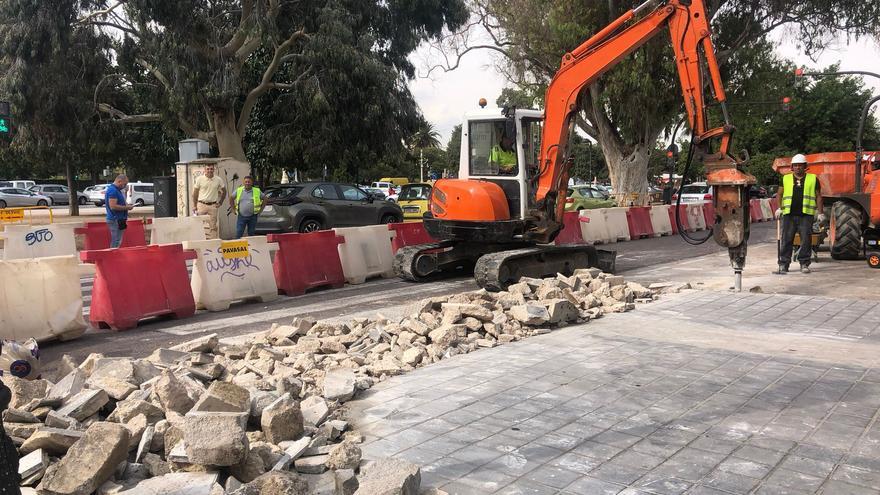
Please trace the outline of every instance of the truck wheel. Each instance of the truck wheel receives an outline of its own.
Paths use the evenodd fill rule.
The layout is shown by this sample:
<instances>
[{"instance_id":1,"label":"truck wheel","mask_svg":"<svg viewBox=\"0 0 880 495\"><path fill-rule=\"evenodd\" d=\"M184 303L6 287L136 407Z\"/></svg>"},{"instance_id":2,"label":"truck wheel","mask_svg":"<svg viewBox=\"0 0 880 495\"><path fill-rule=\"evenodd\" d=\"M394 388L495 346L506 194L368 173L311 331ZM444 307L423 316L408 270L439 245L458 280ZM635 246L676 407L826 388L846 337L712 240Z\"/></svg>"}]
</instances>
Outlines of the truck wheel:
<instances>
[{"instance_id":1,"label":"truck wheel","mask_svg":"<svg viewBox=\"0 0 880 495\"><path fill-rule=\"evenodd\" d=\"M834 260L851 260L860 259L862 224L862 213L859 208L845 201L836 201L832 208L830 241L831 239L831 255Z\"/></svg>"}]
</instances>

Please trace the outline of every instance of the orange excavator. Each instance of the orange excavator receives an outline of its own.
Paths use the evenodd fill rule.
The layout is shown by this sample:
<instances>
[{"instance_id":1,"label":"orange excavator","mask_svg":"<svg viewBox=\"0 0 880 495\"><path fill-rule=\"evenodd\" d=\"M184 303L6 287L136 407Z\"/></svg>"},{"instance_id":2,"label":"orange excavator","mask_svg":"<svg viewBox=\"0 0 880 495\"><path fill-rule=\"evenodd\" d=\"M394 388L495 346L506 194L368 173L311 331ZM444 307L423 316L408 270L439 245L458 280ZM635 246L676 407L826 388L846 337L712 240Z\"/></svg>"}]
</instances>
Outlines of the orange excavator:
<instances>
[{"instance_id":1,"label":"orange excavator","mask_svg":"<svg viewBox=\"0 0 880 495\"><path fill-rule=\"evenodd\" d=\"M395 256L395 272L402 278L419 282L436 272L472 265L479 286L492 290L502 290L523 276L541 277L592 266L613 271L615 252L604 252L587 245L554 246L550 244L561 231L571 162L567 146L584 90L625 57L667 28L670 34L692 136L688 160L696 159L704 163L708 183L716 190L713 200L717 219L712 233L717 243L728 248L738 288L745 262L749 229L748 186L756 181L729 152L734 128L729 121L725 94L711 38L709 23L702 0L650 0L629 11L562 58L561 66L546 90L544 112L520 109L484 110L466 115L462 131L459 178L438 180L431 193L430 210L424 217L425 230L440 242L401 248ZM722 124L710 128L704 82L708 76L713 101L720 107Z\"/></svg>"}]
</instances>

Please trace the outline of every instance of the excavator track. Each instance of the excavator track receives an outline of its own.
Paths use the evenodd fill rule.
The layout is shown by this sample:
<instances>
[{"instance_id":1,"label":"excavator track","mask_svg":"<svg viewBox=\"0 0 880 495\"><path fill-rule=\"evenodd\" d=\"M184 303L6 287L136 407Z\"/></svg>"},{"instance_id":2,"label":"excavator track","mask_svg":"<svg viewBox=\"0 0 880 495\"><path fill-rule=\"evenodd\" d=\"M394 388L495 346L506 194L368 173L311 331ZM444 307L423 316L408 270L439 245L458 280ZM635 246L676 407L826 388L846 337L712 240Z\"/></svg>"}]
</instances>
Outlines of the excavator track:
<instances>
[{"instance_id":1,"label":"excavator track","mask_svg":"<svg viewBox=\"0 0 880 495\"><path fill-rule=\"evenodd\" d=\"M581 268L598 267L608 271L613 271L614 252L601 252L589 245L571 245L563 246L542 245L525 248L492 253L481 256L477 261L474 271L475 279L480 286L488 290L495 291L505 290L509 285L515 283L522 277L540 278L557 274L571 275L575 270Z\"/></svg>"},{"instance_id":2,"label":"excavator track","mask_svg":"<svg viewBox=\"0 0 880 495\"><path fill-rule=\"evenodd\" d=\"M524 276L538 278L562 273L569 275L579 268L597 267L607 272L614 272L616 252L598 250L590 245L570 245L486 244L449 240L433 243L403 247L397 251L394 261L394 273L402 279L417 282L422 282L433 279L438 273L473 268L474 278L480 286L488 290L501 291Z\"/></svg>"}]
</instances>

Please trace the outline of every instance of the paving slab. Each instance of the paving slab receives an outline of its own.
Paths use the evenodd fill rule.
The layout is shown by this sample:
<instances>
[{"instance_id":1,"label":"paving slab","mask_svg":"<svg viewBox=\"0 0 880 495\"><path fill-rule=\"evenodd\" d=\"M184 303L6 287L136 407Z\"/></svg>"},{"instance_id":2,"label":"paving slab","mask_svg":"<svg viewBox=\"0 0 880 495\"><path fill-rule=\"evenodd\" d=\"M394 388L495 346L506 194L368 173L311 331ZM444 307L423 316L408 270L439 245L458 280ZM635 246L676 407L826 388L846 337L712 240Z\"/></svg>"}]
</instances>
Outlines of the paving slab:
<instances>
[{"instance_id":1,"label":"paving slab","mask_svg":"<svg viewBox=\"0 0 880 495\"><path fill-rule=\"evenodd\" d=\"M364 457L395 456L421 464L424 482L453 494L736 493L876 493L880 488L880 426L875 422L880 414L880 311L877 303L807 295L686 291L624 313L510 344L448 359L381 383L350 404L352 423L365 434ZM803 317L816 324L802 325Z\"/></svg>"}]
</instances>

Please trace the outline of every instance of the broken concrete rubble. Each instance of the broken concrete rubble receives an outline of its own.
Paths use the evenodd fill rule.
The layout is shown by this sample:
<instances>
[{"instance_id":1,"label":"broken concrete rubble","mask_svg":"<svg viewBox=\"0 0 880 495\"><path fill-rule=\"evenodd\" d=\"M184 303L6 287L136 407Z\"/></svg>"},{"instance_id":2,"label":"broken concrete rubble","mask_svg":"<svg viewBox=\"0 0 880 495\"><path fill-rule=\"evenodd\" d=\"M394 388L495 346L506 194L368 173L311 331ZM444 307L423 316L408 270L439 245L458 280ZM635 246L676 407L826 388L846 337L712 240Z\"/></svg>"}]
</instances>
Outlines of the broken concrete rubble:
<instances>
[{"instance_id":1,"label":"broken concrete rubble","mask_svg":"<svg viewBox=\"0 0 880 495\"><path fill-rule=\"evenodd\" d=\"M356 318L344 323L297 318L289 325L277 325L246 343L222 344L213 333L152 353L148 359L130 359L92 354L78 367L69 356L64 358L58 383L7 379L13 383L17 407L4 413L6 431L17 437L20 455L32 454L27 463L30 485L55 483L60 491L45 493L78 493L96 483L97 493L204 493L208 494L309 493L309 485L320 494L419 493L419 467L393 460L379 461L362 468L360 443L364 435L350 430L341 405L381 380L449 357L524 339L570 323L584 322L610 312L631 310L635 301L656 299L658 291L589 269L549 279L524 279L504 292L492 293L482 290L427 299L411 304L403 317ZM72 456L83 456L74 446L96 426L109 424L123 432L114 436L120 445L119 461L98 478L71 477L71 487L59 487L58 470ZM97 465L111 464L117 456L106 444L97 448ZM173 491L176 485L187 486L183 492Z\"/></svg>"}]
</instances>

